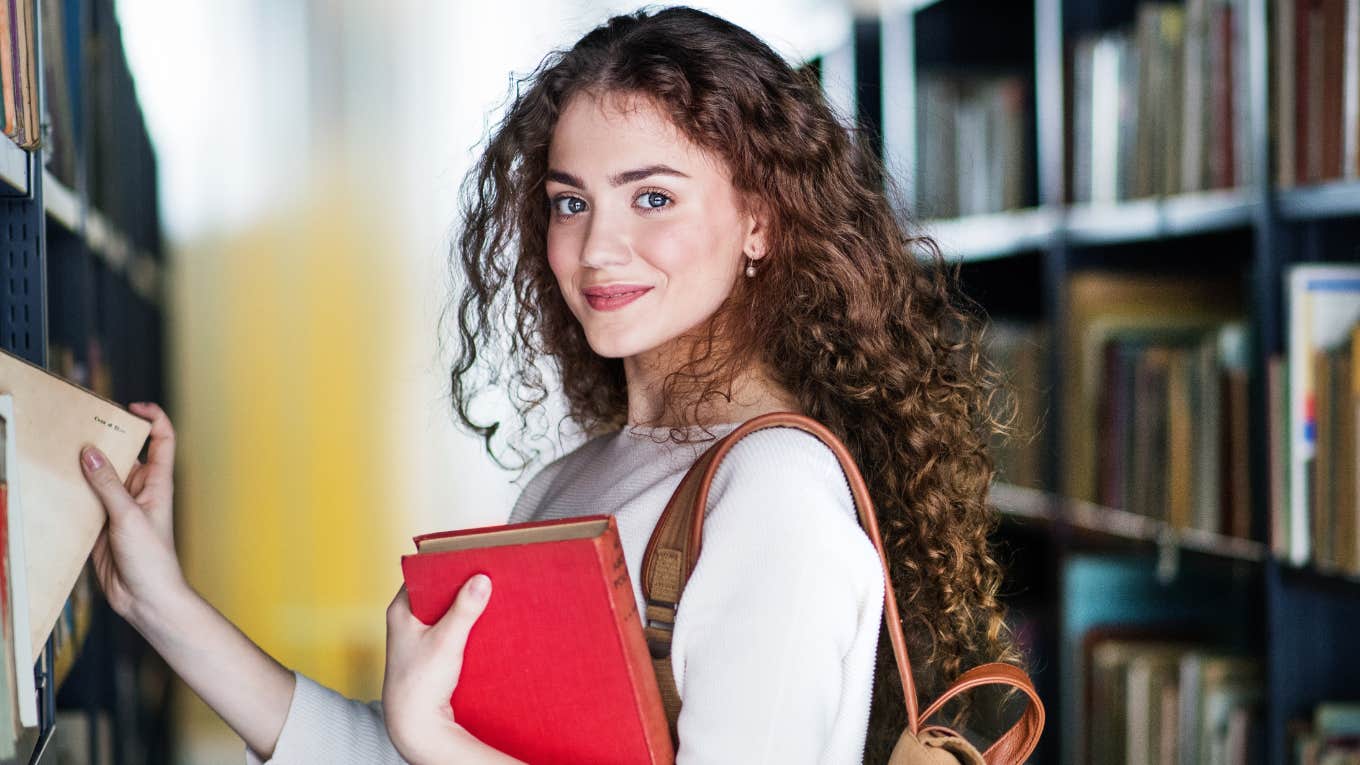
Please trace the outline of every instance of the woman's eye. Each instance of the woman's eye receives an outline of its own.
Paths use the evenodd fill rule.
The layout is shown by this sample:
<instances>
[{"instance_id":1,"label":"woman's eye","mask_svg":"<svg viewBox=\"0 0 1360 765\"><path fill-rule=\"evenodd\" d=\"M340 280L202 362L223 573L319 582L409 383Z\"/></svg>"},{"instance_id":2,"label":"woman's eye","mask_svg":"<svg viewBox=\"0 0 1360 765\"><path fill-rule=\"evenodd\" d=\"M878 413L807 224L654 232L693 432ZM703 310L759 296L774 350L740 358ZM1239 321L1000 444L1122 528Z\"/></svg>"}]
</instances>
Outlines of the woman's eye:
<instances>
[{"instance_id":1,"label":"woman's eye","mask_svg":"<svg viewBox=\"0 0 1360 765\"><path fill-rule=\"evenodd\" d=\"M585 207L585 201L577 197L564 196L553 200L553 204L554 212L560 216L569 216L584 211Z\"/></svg>"},{"instance_id":2,"label":"woman's eye","mask_svg":"<svg viewBox=\"0 0 1360 765\"><path fill-rule=\"evenodd\" d=\"M671 201L670 197L661 192L655 191L647 191L640 194L636 199L642 202L640 206L647 210L653 210L661 208Z\"/></svg>"}]
</instances>

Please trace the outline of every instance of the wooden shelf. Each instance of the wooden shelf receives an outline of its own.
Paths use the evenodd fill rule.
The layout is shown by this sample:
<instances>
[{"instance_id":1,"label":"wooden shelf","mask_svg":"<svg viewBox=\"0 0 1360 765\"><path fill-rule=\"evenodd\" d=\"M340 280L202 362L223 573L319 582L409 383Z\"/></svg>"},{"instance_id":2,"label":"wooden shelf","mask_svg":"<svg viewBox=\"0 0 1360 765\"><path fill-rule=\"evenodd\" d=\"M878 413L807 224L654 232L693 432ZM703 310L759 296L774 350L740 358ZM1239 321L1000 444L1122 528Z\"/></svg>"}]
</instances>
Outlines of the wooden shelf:
<instances>
[{"instance_id":1,"label":"wooden shelf","mask_svg":"<svg viewBox=\"0 0 1360 765\"><path fill-rule=\"evenodd\" d=\"M1023 252L1043 249L1051 244L1059 229L1060 212L1051 208L1032 208L951 219L937 219L922 221L921 228L936 241L946 260L976 261L1009 256Z\"/></svg>"},{"instance_id":2,"label":"wooden shelf","mask_svg":"<svg viewBox=\"0 0 1360 765\"><path fill-rule=\"evenodd\" d=\"M951 219L928 219L920 223L921 229L937 241L946 259L968 262L998 258L1045 249L1061 239L1076 245L1116 244L1186 236L1249 227L1259 205L1251 189L1231 189L1115 203L1032 208ZM1360 189L1356 189L1356 204L1360 206Z\"/></svg>"},{"instance_id":3,"label":"wooden shelf","mask_svg":"<svg viewBox=\"0 0 1360 765\"><path fill-rule=\"evenodd\" d=\"M967 261L993 259L1045 248L1060 237L1075 245L1095 246L1189 236L1250 227L1261 203L1254 189L1227 189L1121 202L1027 209L949 219L929 219L921 222L920 227L938 241L946 258ZM1360 215L1360 181L1348 180L1277 191L1273 196L1281 216L1297 222Z\"/></svg>"},{"instance_id":4,"label":"wooden shelf","mask_svg":"<svg viewBox=\"0 0 1360 765\"><path fill-rule=\"evenodd\" d=\"M76 193L57 180L48 170L44 169L42 183L44 209L51 218L59 223L70 233L78 233L80 226L80 203Z\"/></svg>"},{"instance_id":5,"label":"wooden shelf","mask_svg":"<svg viewBox=\"0 0 1360 765\"><path fill-rule=\"evenodd\" d=\"M993 485L989 499L999 512L1015 517L1053 522L1064 521L1078 531L1104 541L1146 543L1171 546L1179 549L1204 553L1224 558L1253 562L1262 562L1268 555L1267 546L1260 542L1194 529L1177 528L1166 522L1124 510L1057 496L1043 491L998 482Z\"/></svg>"},{"instance_id":6,"label":"wooden shelf","mask_svg":"<svg viewBox=\"0 0 1360 765\"><path fill-rule=\"evenodd\" d=\"M16 145L8 136L0 135L0 180L9 186L12 193L25 196L28 192L28 167L29 153Z\"/></svg>"},{"instance_id":7,"label":"wooden shelf","mask_svg":"<svg viewBox=\"0 0 1360 765\"><path fill-rule=\"evenodd\" d=\"M888 12L895 12L904 11L913 13L918 12L938 3L940 0L885 0L883 11Z\"/></svg>"},{"instance_id":8,"label":"wooden shelf","mask_svg":"<svg viewBox=\"0 0 1360 765\"><path fill-rule=\"evenodd\" d=\"M1360 574L1329 568L1320 568L1315 565L1298 566L1284 559L1276 559L1281 571L1286 574L1295 582L1309 581L1327 586L1360 586Z\"/></svg>"},{"instance_id":9,"label":"wooden shelf","mask_svg":"<svg viewBox=\"0 0 1360 765\"><path fill-rule=\"evenodd\" d=\"M1070 242L1080 245L1124 243L1199 234L1250 226L1257 207L1256 197L1250 189L1226 189L1106 204L1086 204L1069 207L1066 222L1066 236Z\"/></svg>"},{"instance_id":10,"label":"wooden shelf","mask_svg":"<svg viewBox=\"0 0 1360 765\"><path fill-rule=\"evenodd\" d=\"M1311 220L1350 215L1360 215L1360 181L1350 179L1311 186L1283 189L1276 193L1277 206L1283 217L1295 220Z\"/></svg>"}]
</instances>

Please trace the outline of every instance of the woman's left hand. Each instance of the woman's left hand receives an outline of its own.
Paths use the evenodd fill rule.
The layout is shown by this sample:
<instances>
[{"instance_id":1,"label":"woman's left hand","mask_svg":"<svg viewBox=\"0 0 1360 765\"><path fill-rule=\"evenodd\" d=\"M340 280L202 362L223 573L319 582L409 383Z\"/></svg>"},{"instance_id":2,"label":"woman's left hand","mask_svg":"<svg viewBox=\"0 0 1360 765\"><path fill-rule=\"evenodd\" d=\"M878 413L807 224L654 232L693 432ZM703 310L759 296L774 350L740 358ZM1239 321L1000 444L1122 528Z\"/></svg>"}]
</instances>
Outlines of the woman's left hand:
<instances>
[{"instance_id":1,"label":"woman's left hand","mask_svg":"<svg viewBox=\"0 0 1360 765\"><path fill-rule=\"evenodd\" d=\"M460 676L464 650L472 626L485 608L491 588L489 579L479 573L464 584L448 612L436 624L427 626L412 614L405 585L401 587L387 610L387 653L382 699L385 723L390 739L405 760L416 765L445 762L470 763L515 763L519 761L495 750L479 741L455 721L450 700Z\"/></svg>"}]
</instances>

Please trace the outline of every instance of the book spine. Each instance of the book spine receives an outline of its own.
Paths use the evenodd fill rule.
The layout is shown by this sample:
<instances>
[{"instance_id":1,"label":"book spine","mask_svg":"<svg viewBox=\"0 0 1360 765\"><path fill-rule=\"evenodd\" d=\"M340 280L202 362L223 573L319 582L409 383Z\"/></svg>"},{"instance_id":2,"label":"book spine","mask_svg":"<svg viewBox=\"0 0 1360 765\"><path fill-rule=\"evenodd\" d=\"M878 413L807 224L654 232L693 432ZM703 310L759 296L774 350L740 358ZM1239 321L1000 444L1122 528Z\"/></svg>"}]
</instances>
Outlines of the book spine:
<instances>
[{"instance_id":1,"label":"book spine","mask_svg":"<svg viewBox=\"0 0 1360 765\"><path fill-rule=\"evenodd\" d=\"M646 643L622 545L617 532L616 522L611 515L608 532L594 539L594 547L599 558L601 574L610 592L610 598L622 651L631 681L638 712L651 763L672 763L674 755L670 738L668 721L663 707L650 653Z\"/></svg>"},{"instance_id":2,"label":"book spine","mask_svg":"<svg viewBox=\"0 0 1360 765\"><path fill-rule=\"evenodd\" d=\"M1344 101L1342 130L1344 146L1343 153L1343 176L1350 179L1360 176L1360 94L1360 0L1347 0L1344 15Z\"/></svg>"}]
</instances>

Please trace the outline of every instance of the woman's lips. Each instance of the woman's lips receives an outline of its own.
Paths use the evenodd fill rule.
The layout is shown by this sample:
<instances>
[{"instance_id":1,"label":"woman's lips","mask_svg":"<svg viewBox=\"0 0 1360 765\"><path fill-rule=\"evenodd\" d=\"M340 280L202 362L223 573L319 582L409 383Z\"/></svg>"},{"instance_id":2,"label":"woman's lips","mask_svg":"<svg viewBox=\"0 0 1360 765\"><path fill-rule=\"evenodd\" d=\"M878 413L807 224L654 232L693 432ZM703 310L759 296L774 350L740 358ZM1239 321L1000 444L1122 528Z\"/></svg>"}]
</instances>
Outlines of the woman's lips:
<instances>
[{"instance_id":1,"label":"woman's lips","mask_svg":"<svg viewBox=\"0 0 1360 765\"><path fill-rule=\"evenodd\" d=\"M607 290L593 290L585 292L586 300L593 309L603 311L615 310L623 307L650 291L653 287L640 287L636 288L624 288Z\"/></svg>"}]
</instances>

